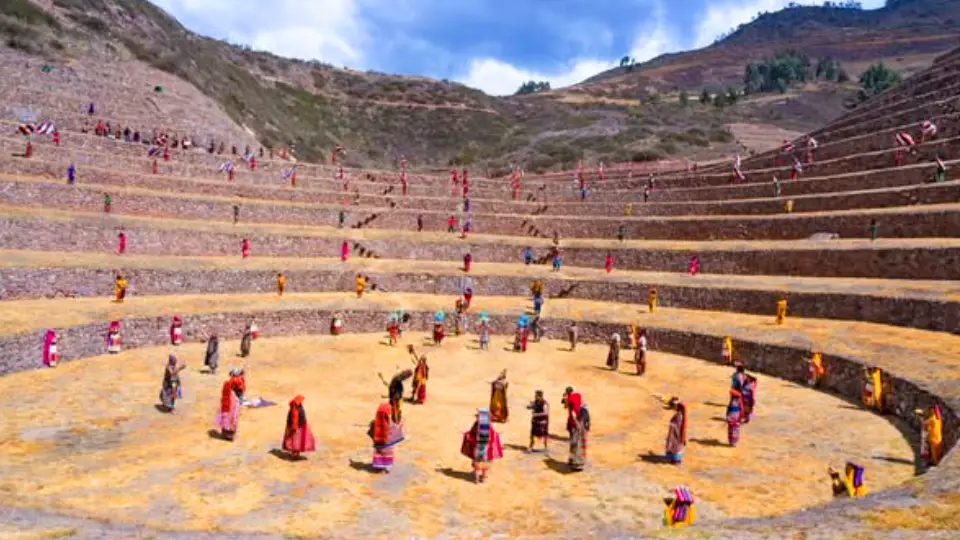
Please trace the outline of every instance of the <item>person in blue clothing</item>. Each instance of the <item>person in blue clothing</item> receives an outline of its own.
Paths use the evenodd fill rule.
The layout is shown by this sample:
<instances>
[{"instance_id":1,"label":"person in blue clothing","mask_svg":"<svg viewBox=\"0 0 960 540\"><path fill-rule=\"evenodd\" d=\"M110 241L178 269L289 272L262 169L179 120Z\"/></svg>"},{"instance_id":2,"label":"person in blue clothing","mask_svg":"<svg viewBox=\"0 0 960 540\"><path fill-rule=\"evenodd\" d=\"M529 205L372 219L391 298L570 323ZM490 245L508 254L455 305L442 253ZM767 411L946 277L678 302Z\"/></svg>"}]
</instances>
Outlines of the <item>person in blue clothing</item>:
<instances>
[{"instance_id":1,"label":"person in blue clothing","mask_svg":"<svg viewBox=\"0 0 960 540\"><path fill-rule=\"evenodd\" d=\"M555 272L559 272L561 268L562 261L561 256L559 250L555 250L553 255L552 262L553 269Z\"/></svg>"},{"instance_id":2,"label":"person in blue clothing","mask_svg":"<svg viewBox=\"0 0 960 540\"><path fill-rule=\"evenodd\" d=\"M542 295L534 296L533 303L533 307L535 313L538 317L541 313L543 303L543 299Z\"/></svg>"},{"instance_id":3,"label":"person in blue clothing","mask_svg":"<svg viewBox=\"0 0 960 540\"><path fill-rule=\"evenodd\" d=\"M532 248L528 246L523 250L523 254L524 264L528 265L532 264L533 260L533 255Z\"/></svg>"},{"instance_id":4,"label":"person in blue clothing","mask_svg":"<svg viewBox=\"0 0 960 540\"><path fill-rule=\"evenodd\" d=\"M68 169L68 184L72 186L75 182L75 171L76 173L75 165L71 163Z\"/></svg>"}]
</instances>

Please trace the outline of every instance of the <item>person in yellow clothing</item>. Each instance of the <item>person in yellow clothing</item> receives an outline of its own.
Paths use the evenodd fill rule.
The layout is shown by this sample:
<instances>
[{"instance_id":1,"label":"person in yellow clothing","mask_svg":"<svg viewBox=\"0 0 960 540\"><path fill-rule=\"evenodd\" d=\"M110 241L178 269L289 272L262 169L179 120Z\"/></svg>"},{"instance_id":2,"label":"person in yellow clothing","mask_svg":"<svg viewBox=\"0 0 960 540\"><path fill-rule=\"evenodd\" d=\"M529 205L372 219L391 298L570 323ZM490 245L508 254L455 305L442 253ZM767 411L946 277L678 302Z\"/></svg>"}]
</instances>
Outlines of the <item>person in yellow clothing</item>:
<instances>
[{"instance_id":1,"label":"person in yellow clothing","mask_svg":"<svg viewBox=\"0 0 960 540\"><path fill-rule=\"evenodd\" d=\"M664 523L669 527L681 527L693 525L696 517L695 513L694 498L689 489L683 486L678 486L674 491L673 496L665 499L666 507L664 511Z\"/></svg>"},{"instance_id":2,"label":"person in yellow clothing","mask_svg":"<svg viewBox=\"0 0 960 540\"><path fill-rule=\"evenodd\" d=\"M722 357L726 364L731 365L733 364L734 352L734 348L732 338L729 336L725 336L722 347Z\"/></svg>"},{"instance_id":3,"label":"person in yellow clothing","mask_svg":"<svg viewBox=\"0 0 960 540\"><path fill-rule=\"evenodd\" d=\"M877 410L878 412L882 412L882 399L883 398L881 369L877 368L864 367L864 382L862 392L862 402L865 407Z\"/></svg>"},{"instance_id":4,"label":"person in yellow clothing","mask_svg":"<svg viewBox=\"0 0 960 540\"><path fill-rule=\"evenodd\" d=\"M362 297L364 291L366 286L366 278L361 274L357 274L356 279L356 293L358 299Z\"/></svg>"},{"instance_id":5,"label":"person in yellow clothing","mask_svg":"<svg viewBox=\"0 0 960 540\"><path fill-rule=\"evenodd\" d=\"M776 322L777 325L782 325L786 317L787 313L787 300L785 297L781 297L781 299L777 301Z\"/></svg>"},{"instance_id":6,"label":"person in yellow clothing","mask_svg":"<svg viewBox=\"0 0 960 540\"><path fill-rule=\"evenodd\" d=\"M822 356L819 352L813 354L809 360L807 382L809 386L816 387L823 376L825 372L822 361Z\"/></svg>"},{"instance_id":7,"label":"person in yellow clothing","mask_svg":"<svg viewBox=\"0 0 960 540\"><path fill-rule=\"evenodd\" d=\"M648 291L648 309L649 313L654 313L656 309L658 300L658 294L656 288L650 288Z\"/></svg>"},{"instance_id":8,"label":"person in yellow clothing","mask_svg":"<svg viewBox=\"0 0 960 540\"><path fill-rule=\"evenodd\" d=\"M277 278L277 292L278 296L282 296L284 292L286 283L286 278L283 273L278 273Z\"/></svg>"},{"instance_id":9,"label":"person in yellow clothing","mask_svg":"<svg viewBox=\"0 0 960 540\"><path fill-rule=\"evenodd\" d=\"M942 432L943 422L941 409L937 404L929 408L927 418L922 422L921 443L921 455L930 467L938 465L942 456L943 446L943 439ZM923 410L916 410L918 416L923 416Z\"/></svg>"},{"instance_id":10,"label":"person in yellow clothing","mask_svg":"<svg viewBox=\"0 0 960 540\"><path fill-rule=\"evenodd\" d=\"M846 462L845 471L843 478L833 467L829 468L833 494L838 497L847 496L851 498L864 497L867 493L867 489L865 485L864 472L863 467L851 462Z\"/></svg>"},{"instance_id":11,"label":"person in yellow clothing","mask_svg":"<svg viewBox=\"0 0 960 540\"><path fill-rule=\"evenodd\" d=\"M118 303L123 303L125 298L128 286L128 282L119 272L115 279L115 301Z\"/></svg>"},{"instance_id":12,"label":"person in yellow clothing","mask_svg":"<svg viewBox=\"0 0 960 540\"><path fill-rule=\"evenodd\" d=\"M624 215L628 217L632 215L632 203L628 203L624 205Z\"/></svg>"}]
</instances>

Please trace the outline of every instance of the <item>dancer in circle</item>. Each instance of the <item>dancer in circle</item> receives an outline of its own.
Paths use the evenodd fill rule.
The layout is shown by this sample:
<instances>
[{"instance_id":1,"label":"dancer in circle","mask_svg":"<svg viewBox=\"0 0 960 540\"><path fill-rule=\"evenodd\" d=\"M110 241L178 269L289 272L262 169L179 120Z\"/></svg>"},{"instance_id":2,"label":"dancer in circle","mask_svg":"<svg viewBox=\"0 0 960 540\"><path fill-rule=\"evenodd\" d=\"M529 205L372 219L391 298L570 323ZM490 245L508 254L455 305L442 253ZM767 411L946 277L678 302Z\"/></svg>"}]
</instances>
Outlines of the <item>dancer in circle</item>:
<instances>
[{"instance_id":1,"label":"dancer in circle","mask_svg":"<svg viewBox=\"0 0 960 540\"><path fill-rule=\"evenodd\" d=\"M315 439L310 429L303 404L305 398L301 395L298 395L289 402L289 407L282 446L283 450L289 453L295 458L299 458L301 453L311 452L315 451Z\"/></svg>"},{"instance_id":2,"label":"dancer in circle","mask_svg":"<svg viewBox=\"0 0 960 540\"><path fill-rule=\"evenodd\" d=\"M470 430L463 434L461 448L462 455L471 459L475 482L480 483L485 481L488 473L490 464L495 460L503 457L503 452L499 435L494 428L491 422L490 411L482 408L477 411L476 420Z\"/></svg>"},{"instance_id":3,"label":"dancer in circle","mask_svg":"<svg viewBox=\"0 0 960 540\"><path fill-rule=\"evenodd\" d=\"M221 401L216 423L221 431L221 435L225 440L233 441L237 431L240 412L246 390L245 378L243 369L237 368L231 371L227 380L223 383L221 391Z\"/></svg>"},{"instance_id":4,"label":"dancer in circle","mask_svg":"<svg viewBox=\"0 0 960 540\"><path fill-rule=\"evenodd\" d=\"M491 392L489 412L491 420L498 423L504 423L508 421L509 415L509 410L507 398L507 391L509 384L506 379L507 377L507 371L505 368L491 384Z\"/></svg>"},{"instance_id":5,"label":"dancer in circle","mask_svg":"<svg viewBox=\"0 0 960 540\"><path fill-rule=\"evenodd\" d=\"M175 355L170 354L168 358L168 362L164 372L162 387L159 396L162 406L169 412L175 412L176 400L182 397L182 390L180 374L187 366L179 363Z\"/></svg>"},{"instance_id":6,"label":"dancer in circle","mask_svg":"<svg viewBox=\"0 0 960 540\"><path fill-rule=\"evenodd\" d=\"M529 451L533 453L536 440L541 440L543 444L543 450L547 451L549 436L549 405L545 398L542 390L536 390L534 400L527 407L531 412L531 423Z\"/></svg>"},{"instance_id":7,"label":"dancer in circle","mask_svg":"<svg viewBox=\"0 0 960 540\"><path fill-rule=\"evenodd\" d=\"M669 422L669 426L665 449L665 455L670 462L678 465L682 463L682 458L685 447L687 443L687 406L676 397L672 397L667 406L675 411Z\"/></svg>"}]
</instances>

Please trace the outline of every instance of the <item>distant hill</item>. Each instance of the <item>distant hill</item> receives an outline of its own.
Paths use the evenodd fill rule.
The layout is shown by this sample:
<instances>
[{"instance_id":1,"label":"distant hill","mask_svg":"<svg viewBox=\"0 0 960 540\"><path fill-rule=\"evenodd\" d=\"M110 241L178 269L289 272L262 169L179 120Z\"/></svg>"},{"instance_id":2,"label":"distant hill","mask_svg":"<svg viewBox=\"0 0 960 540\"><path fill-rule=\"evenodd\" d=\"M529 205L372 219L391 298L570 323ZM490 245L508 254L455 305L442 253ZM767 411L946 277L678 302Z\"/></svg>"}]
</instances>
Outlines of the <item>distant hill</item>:
<instances>
[{"instance_id":1,"label":"distant hill","mask_svg":"<svg viewBox=\"0 0 960 540\"><path fill-rule=\"evenodd\" d=\"M578 86L581 90L612 96L641 87L654 87L665 90L684 88L722 87L742 83L744 65L787 48L796 49L814 58L828 56L841 61L854 76L870 63L882 60L908 74L928 66L934 57L960 44L960 0L893 0L882 8L869 10L816 6L796 6L772 13L763 13L716 43L702 49L664 55L632 67L611 69L588 79Z\"/></svg>"},{"instance_id":2,"label":"distant hill","mask_svg":"<svg viewBox=\"0 0 960 540\"><path fill-rule=\"evenodd\" d=\"M793 130L809 129L839 113L845 89L832 86L800 89L772 100L749 99L724 108L698 104L697 95L703 86L737 83L742 77L744 63L789 46L815 57L827 54L842 61L851 73L879 58L905 70L922 67L956 43L960 0L903 0L881 10L865 11L825 8L796 8L762 16L715 45L696 51L662 56L630 71L610 70L571 88L501 99L454 82L336 68L322 63L291 60L197 35L147 0L1 0L0 5L0 34L6 47L58 64L91 57L100 62L122 62L125 70L155 68L179 77L219 103L221 120L255 136L264 146L295 146L298 157L323 161L336 143L348 148L348 165L393 168L402 154L414 168L443 168L455 163L486 167L493 174L503 174L514 164L524 164L530 171L573 167L579 158L610 163L673 156L707 159L740 151L727 125L767 124ZM689 104L683 105L674 89L690 88ZM13 73L5 79L12 85L25 74ZM77 88L78 97L95 92L96 88ZM104 86L122 81L102 80Z\"/></svg>"}]
</instances>

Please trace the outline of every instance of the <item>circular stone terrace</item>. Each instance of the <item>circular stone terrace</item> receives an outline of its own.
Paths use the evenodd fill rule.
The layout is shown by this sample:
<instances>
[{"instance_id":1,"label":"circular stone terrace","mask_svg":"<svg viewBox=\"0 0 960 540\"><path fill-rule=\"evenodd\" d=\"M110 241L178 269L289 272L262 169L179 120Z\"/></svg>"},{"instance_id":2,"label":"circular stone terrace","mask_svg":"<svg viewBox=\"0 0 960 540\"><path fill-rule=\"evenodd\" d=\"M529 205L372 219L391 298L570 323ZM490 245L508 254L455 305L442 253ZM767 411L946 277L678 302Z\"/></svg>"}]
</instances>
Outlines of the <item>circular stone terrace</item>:
<instances>
[{"instance_id":1,"label":"circular stone terrace","mask_svg":"<svg viewBox=\"0 0 960 540\"><path fill-rule=\"evenodd\" d=\"M216 172L222 157L178 151L153 174L141 148L83 134L70 82L54 72L30 96L57 118L63 144L35 138L33 157L24 159L22 138L0 135L0 534L14 538L272 538L437 537L952 538L960 528L960 364L960 273L960 204L956 200L960 123L955 111L960 55L952 52L916 76L812 134L821 144L796 181L778 150L743 160L744 181L732 182L729 164L661 174L648 204L641 194L647 180L622 169L594 182L586 203L570 190L570 174L529 176L518 201L504 180L471 177L472 222L480 235L444 234L447 216L460 210L446 176L410 174L410 194L399 196L395 171L347 171L354 194L347 204L330 165L300 163L296 189L283 180L285 161L264 159L256 172L240 170L233 185ZM399 307L412 316L406 338L431 358L427 404L406 406L409 441L400 446L396 470L390 476L372 476L366 427L385 392L375 373L409 365L403 348L382 345L386 315ZM249 393L279 402L279 406L243 411L238 438L232 444L210 436L222 378L199 373L204 339L213 331L223 337L221 365L235 366L238 332L254 317L262 333L247 361ZM506 453L483 486L468 482L469 463L457 453L460 436L489 397L489 380L508 368L512 420L502 427ZM719 358L724 336L732 337L738 356L759 379L758 407L737 448L726 447L723 414L731 370ZM421 344L437 308L451 309L468 276L476 291L470 316L487 312L495 336L490 352L476 351L473 333L435 348ZM569 384L581 389L594 417L586 471L568 475L558 393ZM172 315L184 318L185 396L175 416L155 411ZM287 400L301 393L320 447L306 461L291 462L277 457ZM606 338L635 324L649 331L649 374L637 378L626 360L617 374L603 368ZM544 325L548 338L523 355L505 350L518 315L529 309L528 286L532 279L545 280ZM681 467L660 463L668 415L662 400L677 394L691 405L690 442ZM943 408L945 456L934 469L922 465L916 409L934 405ZM664 495L681 483L696 493L700 520L689 530L666 530L660 523ZM527 455L527 403L540 388L552 405L551 450ZM868 497L832 501L826 470L849 460L866 466ZM925 119L938 123L938 136L910 148L903 165L894 166L893 135L916 130ZM883 370L883 416L859 406L864 365ZM40 371L42 333L57 328L62 364ZM176 91L154 97L151 86L124 85L128 99L152 99L160 111L176 105ZM106 325L121 320L124 352L104 357ZM817 389L806 388L807 357L822 352L826 373ZM115 270L129 277L131 292L124 304L109 302ZM551 273L548 256L553 230L563 235L563 269ZM569 322L577 320L584 345L572 354L561 339ZM360 300L351 293L355 273L369 275L378 288ZM73 187L60 180L78 151L86 156ZM346 335L327 336L332 313L344 312ZM785 324L774 324L775 302L785 296L790 302ZM946 158L947 180L931 183L936 157ZM288 291L279 299L272 289L279 270L288 276ZM652 313L645 306L649 289L659 291L660 307ZM114 254L119 229L130 239L124 256ZM136 123L136 109L117 106L113 114ZM254 257L240 260L240 239L250 239ZM522 266L519 252L529 245L537 264ZM685 273L692 254L699 256L699 276ZM468 251L475 263L467 277L459 264ZM333 260L346 240L351 260ZM101 210L106 192L114 197L111 214ZM335 227L340 209L347 208L346 228ZM601 268L608 252L616 263L611 273ZM774 174L784 181L777 195L770 180ZM242 205L240 223L233 223L233 205ZM613 239L621 223L628 239ZM422 214L426 231L414 230Z\"/></svg>"}]
</instances>

